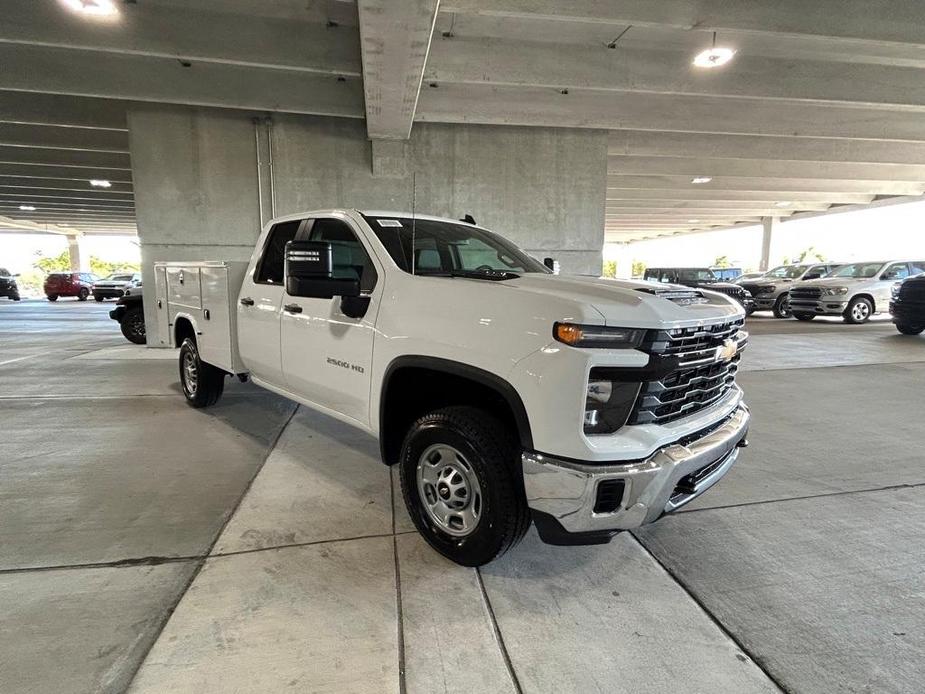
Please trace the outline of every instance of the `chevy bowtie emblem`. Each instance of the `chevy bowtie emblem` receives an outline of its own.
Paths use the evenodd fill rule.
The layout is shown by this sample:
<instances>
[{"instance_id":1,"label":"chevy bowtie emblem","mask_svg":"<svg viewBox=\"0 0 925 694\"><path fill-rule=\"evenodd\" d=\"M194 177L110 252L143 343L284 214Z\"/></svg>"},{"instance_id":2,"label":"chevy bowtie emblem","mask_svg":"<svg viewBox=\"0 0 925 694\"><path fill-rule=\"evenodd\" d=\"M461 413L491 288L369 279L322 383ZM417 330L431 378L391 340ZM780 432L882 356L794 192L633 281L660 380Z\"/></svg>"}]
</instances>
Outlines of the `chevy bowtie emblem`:
<instances>
[{"instance_id":1,"label":"chevy bowtie emblem","mask_svg":"<svg viewBox=\"0 0 925 694\"><path fill-rule=\"evenodd\" d=\"M715 361L728 363L736 356L738 349L738 345L736 341L731 339L726 339L722 345L716 348L716 354Z\"/></svg>"}]
</instances>

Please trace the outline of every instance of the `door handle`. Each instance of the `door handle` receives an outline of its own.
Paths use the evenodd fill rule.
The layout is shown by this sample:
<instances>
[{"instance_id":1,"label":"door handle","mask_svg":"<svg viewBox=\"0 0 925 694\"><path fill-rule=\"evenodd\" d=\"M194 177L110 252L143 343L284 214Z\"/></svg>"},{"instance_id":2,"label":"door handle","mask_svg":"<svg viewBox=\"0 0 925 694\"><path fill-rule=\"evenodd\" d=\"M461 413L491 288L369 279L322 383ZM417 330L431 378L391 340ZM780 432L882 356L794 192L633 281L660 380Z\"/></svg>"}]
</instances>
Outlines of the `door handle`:
<instances>
[{"instance_id":1,"label":"door handle","mask_svg":"<svg viewBox=\"0 0 925 694\"><path fill-rule=\"evenodd\" d=\"M240 304L244 306L253 306L255 302L252 298L248 297L245 297L240 299Z\"/></svg>"},{"instance_id":2,"label":"door handle","mask_svg":"<svg viewBox=\"0 0 925 694\"><path fill-rule=\"evenodd\" d=\"M304 310L300 305L296 304L289 304L284 306L284 311L291 313L300 313Z\"/></svg>"}]
</instances>

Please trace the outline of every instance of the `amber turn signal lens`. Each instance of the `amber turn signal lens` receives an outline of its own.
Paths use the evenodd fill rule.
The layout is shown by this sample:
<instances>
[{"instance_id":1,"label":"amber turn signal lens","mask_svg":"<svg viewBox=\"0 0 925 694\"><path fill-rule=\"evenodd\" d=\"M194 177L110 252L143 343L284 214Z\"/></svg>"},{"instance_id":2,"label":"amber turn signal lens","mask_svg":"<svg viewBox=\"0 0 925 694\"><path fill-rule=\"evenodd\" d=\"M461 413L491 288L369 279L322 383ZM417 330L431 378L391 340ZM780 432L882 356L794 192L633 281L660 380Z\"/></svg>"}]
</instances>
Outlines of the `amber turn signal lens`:
<instances>
[{"instance_id":1,"label":"amber turn signal lens","mask_svg":"<svg viewBox=\"0 0 925 694\"><path fill-rule=\"evenodd\" d=\"M565 323L556 323L555 327L556 331L556 339L566 344L575 345L579 343L583 337L583 331L579 326Z\"/></svg>"}]
</instances>

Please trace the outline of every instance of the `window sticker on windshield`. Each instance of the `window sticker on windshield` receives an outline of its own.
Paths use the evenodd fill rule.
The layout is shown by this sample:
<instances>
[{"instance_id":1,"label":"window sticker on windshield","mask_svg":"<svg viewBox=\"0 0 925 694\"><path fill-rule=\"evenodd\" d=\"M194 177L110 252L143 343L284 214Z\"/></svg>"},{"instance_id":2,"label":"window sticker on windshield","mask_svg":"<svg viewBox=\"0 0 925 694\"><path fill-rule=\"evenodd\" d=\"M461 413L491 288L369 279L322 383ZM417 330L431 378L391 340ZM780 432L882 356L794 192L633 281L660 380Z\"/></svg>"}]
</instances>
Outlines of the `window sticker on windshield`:
<instances>
[{"instance_id":1,"label":"window sticker on windshield","mask_svg":"<svg viewBox=\"0 0 925 694\"><path fill-rule=\"evenodd\" d=\"M394 227L401 228L402 224L399 220L395 219L378 219L377 222L382 227Z\"/></svg>"}]
</instances>

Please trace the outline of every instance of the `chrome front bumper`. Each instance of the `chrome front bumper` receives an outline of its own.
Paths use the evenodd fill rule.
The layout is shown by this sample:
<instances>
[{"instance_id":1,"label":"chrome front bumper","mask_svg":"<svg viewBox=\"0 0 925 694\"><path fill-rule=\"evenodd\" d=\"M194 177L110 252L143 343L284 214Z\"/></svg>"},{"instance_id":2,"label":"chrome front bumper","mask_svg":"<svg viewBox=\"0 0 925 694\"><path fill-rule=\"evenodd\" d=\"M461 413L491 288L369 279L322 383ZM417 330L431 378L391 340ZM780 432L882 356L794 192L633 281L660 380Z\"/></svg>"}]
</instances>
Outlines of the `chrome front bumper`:
<instances>
[{"instance_id":1,"label":"chrome front bumper","mask_svg":"<svg viewBox=\"0 0 925 694\"><path fill-rule=\"evenodd\" d=\"M566 533L587 534L631 529L650 523L692 501L720 480L736 461L740 447L744 446L750 418L747 407L740 405L718 428L693 441L666 446L644 460L623 464L589 464L560 460L537 453L524 453L522 457L523 476L528 504L535 513L555 520ZM619 506L613 512L595 513L599 486L606 480L623 480L623 490Z\"/></svg>"}]
</instances>

